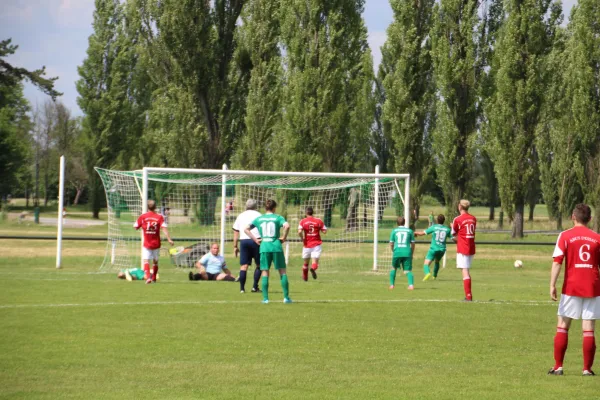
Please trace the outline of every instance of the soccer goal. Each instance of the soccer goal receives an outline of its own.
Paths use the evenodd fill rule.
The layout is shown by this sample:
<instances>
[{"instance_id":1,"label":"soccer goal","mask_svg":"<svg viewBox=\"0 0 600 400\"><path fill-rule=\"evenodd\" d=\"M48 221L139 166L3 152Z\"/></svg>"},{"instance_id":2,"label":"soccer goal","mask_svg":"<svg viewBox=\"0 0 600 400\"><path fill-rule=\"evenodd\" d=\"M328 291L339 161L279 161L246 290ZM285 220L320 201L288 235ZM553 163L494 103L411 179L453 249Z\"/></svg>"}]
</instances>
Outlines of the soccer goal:
<instances>
[{"instance_id":1,"label":"soccer goal","mask_svg":"<svg viewBox=\"0 0 600 400\"><path fill-rule=\"evenodd\" d=\"M133 224L139 215L146 210L149 198L155 200L158 212L164 215L172 238L176 241L175 245L190 249L205 249L212 242L219 243L233 270L237 269L232 247L233 233L232 226L237 215L244 211L246 200L251 198L258 201L259 211L263 212L266 199L274 199L278 202L277 213L283 215L292 227L284 250L291 268L301 264L302 243L297 234L298 223L305 215L305 208L312 205L315 215L323 220L329 231L324 237L321 266L335 270L350 268L367 270L390 269L391 253L387 244L397 216L402 215L410 221L409 200L410 178L408 174L380 174L377 166L374 173L325 173L228 170L224 165L222 170L167 168L146 168L136 171L119 171L96 168L105 188L108 212L108 244L102 271L139 266L141 261L141 248L140 233L133 230ZM164 256L171 256L168 251L168 244L163 243Z\"/></svg>"}]
</instances>

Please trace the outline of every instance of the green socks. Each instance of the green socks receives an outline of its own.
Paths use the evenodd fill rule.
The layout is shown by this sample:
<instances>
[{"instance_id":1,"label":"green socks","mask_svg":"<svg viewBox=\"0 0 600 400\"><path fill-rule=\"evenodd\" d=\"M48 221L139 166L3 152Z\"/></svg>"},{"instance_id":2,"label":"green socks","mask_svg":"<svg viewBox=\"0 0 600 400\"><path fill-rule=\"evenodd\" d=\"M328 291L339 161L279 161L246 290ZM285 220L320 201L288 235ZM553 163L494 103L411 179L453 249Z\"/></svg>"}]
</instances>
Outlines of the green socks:
<instances>
[{"instance_id":1,"label":"green socks","mask_svg":"<svg viewBox=\"0 0 600 400\"><path fill-rule=\"evenodd\" d=\"M268 295L269 281L269 277L267 276L263 276L261 280L262 292L263 296L263 300L268 300Z\"/></svg>"},{"instance_id":2,"label":"green socks","mask_svg":"<svg viewBox=\"0 0 600 400\"><path fill-rule=\"evenodd\" d=\"M434 265L434 269L433 276L436 277L437 277L440 267L440 263L438 262L437 261Z\"/></svg>"},{"instance_id":3,"label":"green socks","mask_svg":"<svg viewBox=\"0 0 600 400\"><path fill-rule=\"evenodd\" d=\"M287 299L289 298L289 284L287 274L281 276L281 284L283 291L284 298Z\"/></svg>"},{"instance_id":4,"label":"green socks","mask_svg":"<svg viewBox=\"0 0 600 400\"><path fill-rule=\"evenodd\" d=\"M396 277L396 268L392 268L390 271L390 286L394 286Z\"/></svg>"},{"instance_id":5,"label":"green socks","mask_svg":"<svg viewBox=\"0 0 600 400\"><path fill-rule=\"evenodd\" d=\"M409 286L413 286L414 284L414 276L412 272L408 272L407 274L408 284Z\"/></svg>"},{"instance_id":6,"label":"green socks","mask_svg":"<svg viewBox=\"0 0 600 400\"><path fill-rule=\"evenodd\" d=\"M431 273L429 265L424 265L423 270L424 268L424 274L426 275Z\"/></svg>"}]
</instances>

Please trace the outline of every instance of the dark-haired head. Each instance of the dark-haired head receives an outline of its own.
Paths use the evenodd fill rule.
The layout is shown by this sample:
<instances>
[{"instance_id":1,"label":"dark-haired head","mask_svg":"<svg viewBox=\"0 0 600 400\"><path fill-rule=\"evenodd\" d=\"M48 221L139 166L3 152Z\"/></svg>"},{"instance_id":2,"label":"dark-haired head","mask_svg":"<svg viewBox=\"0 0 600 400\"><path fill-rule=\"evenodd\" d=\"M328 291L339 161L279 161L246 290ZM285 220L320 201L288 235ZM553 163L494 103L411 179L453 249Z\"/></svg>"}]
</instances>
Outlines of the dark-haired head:
<instances>
[{"instance_id":1,"label":"dark-haired head","mask_svg":"<svg viewBox=\"0 0 600 400\"><path fill-rule=\"evenodd\" d=\"M398 226L404 226L406 221L404 217L399 217L398 216L397 221Z\"/></svg>"},{"instance_id":2,"label":"dark-haired head","mask_svg":"<svg viewBox=\"0 0 600 400\"><path fill-rule=\"evenodd\" d=\"M311 216L312 216L314 211L312 206L311 208L310 206L308 207L306 207L306 215Z\"/></svg>"},{"instance_id":3,"label":"dark-haired head","mask_svg":"<svg viewBox=\"0 0 600 400\"><path fill-rule=\"evenodd\" d=\"M445 216L443 214L439 214L437 217L437 223L441 225L443 225L445 221Z\"/></svg>"},{"instance_id":4,"label":"dark-haired head","mask_svg":"<svg viewBox=\"0 0 600 400\"><path fill-rule=\"evenodd\" d=\"M274 212L277 206L277 204L275 200L270 199L266 201L265 207L266 211L269 211Z\"/></svg>"},{"instance_id":5,"label":"dark-haired head","mask_svg":"<svg viewBox=\"0 0 600 400\"><path fill-rule=\"evenodd\" d=\"M588 205L581 203L576 205L573 211L572 216L575 221L582 224L587 225L591 219L591 209Z\"/></svg>"}]
</instances>

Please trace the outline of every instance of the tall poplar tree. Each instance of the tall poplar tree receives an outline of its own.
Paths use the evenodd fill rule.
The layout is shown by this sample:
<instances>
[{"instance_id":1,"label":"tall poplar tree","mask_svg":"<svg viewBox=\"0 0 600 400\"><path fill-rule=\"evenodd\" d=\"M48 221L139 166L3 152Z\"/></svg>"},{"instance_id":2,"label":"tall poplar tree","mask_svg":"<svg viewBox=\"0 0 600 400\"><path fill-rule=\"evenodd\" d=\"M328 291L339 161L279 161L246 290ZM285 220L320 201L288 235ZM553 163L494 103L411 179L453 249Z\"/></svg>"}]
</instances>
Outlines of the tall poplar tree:
<instances>
[{"instance_id":1,"label":"tall poplar tree","mask_svg":"<svg viewBox=\"0 0 600 400\"><path fill-rule=\"evenodd\" d=\"M523 216L528 188L535 176L535 133L540 121L540 112L546 90L548 73L545 69L545 59L551 50L556 29L560 21L561 11L559 2L552 4L550 0L509 0L505 3L508 16L502 27L492 67L497 69L495 79L496 91L489 104L489 139L490 155L494 162L499 184L499 191L503 207L510 213L514 211L512 237L523 237Z\"/></svg>"},{"instance_id":2,"label":"tall poplar tree","mask_svg":"<svg viewBox=\"0 0 600 400\"><path fill-rule=\"evenodd\" d=\"M384 127L390 130L388 136L393 144L391 159L394 164L392 167L396 172L411 173L411 208L418 211L420 202L431 167L431 133L434 127L434 95L433 68L430 33L434 0L413 1L405 0L392 0L391 4L395 19L387 29L387 40L382 49L382 62L385 73L383 83L386 99L383 107Z\"/></svg>"},{"instance_id":3,"label":"tall poplar tree","mask_svg":"<svg viewBox=\"0 0 600 400\"><path fill-rule=\"evenodd\" d=\"M281 0L282 41L285 49L285 87L282 107L284 114L282 129L282 146L275 151L277 168L296 170L329 171L351 171L364 168L369 162L369 133L373 119L374 104L372 95L373 75L372 57L367 42L367 32L362 16L365 0Z\"/></svg>"}]
</instances>

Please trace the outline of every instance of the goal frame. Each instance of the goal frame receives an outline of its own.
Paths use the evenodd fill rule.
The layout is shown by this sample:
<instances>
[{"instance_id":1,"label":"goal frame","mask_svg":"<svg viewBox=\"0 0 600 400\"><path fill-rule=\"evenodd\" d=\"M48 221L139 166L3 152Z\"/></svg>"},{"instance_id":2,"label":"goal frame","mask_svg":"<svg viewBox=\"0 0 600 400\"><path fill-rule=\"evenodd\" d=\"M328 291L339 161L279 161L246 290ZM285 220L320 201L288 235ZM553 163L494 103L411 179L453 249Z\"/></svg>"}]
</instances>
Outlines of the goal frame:
<instances>
[{"instance_id":1,"label":"goal frame","mask_svg":"<svg viewBox=\"0 0 600 400\"><path fill-rule=\"evenodd\" d=\"M405 183L404 188L404 196L399 190L399 194L404 205L404 217L407 222L410 221L410 174L401 174L379 173L379 165L376 165L374 173L345 173L323 172L297 172L275 171L229 170L225 163L221 169L199 169L177 168L145 167L141 170L134 171L142 174L142 213L148 212L149 173L186 173L204 175L222 175L221 194L220 231L220 253L224 256L225 242L226 216L225 212L227 180L227 175L265 176L278 177L303 177L326 178L353 178L374 179L374 190L373 241L373 271L378 271L378 262L377 262L379 239L378 231L379 227L379 180L384 178L403 179Z\"/></svg>"}]
</instances>

